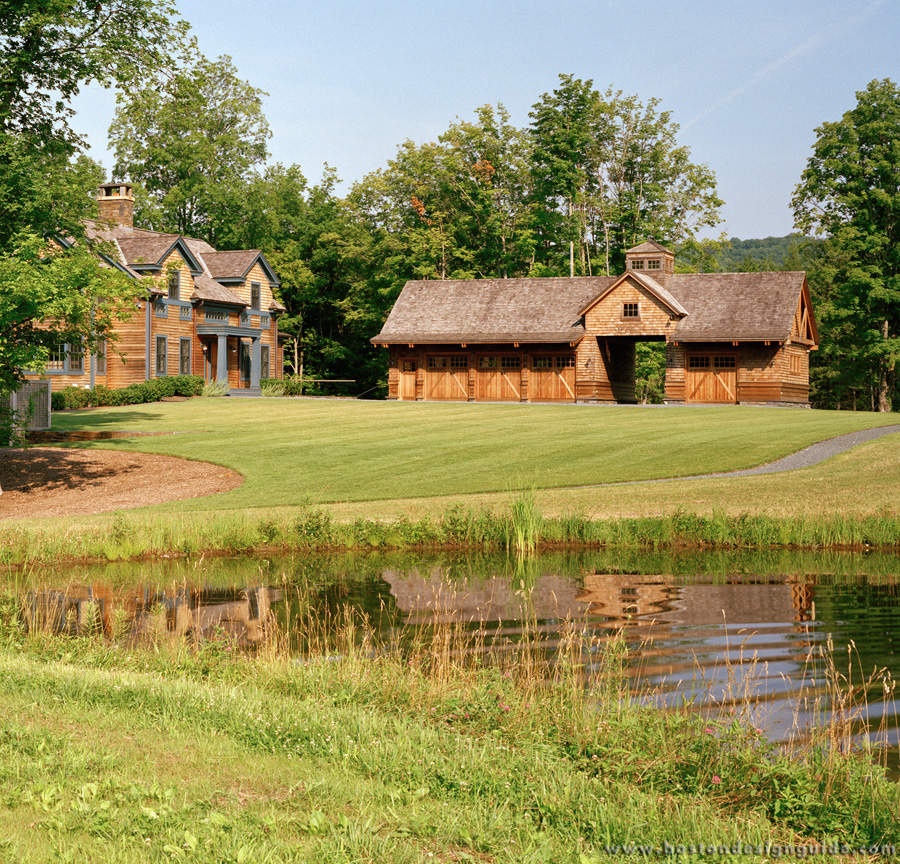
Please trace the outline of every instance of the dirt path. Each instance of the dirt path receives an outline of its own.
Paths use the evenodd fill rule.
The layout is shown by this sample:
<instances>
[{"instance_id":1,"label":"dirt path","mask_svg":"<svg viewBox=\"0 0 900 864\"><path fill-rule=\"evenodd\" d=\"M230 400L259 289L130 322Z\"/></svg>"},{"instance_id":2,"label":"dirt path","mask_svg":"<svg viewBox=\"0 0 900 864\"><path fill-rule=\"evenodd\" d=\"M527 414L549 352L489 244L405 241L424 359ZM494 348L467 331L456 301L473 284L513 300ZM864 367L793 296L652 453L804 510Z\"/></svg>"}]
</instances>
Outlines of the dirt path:
<instances>
[{"instance_id":1,"label":"dirt path","mask_svg":"<svg viewBox=\"0 0 900 864\"><path fill-rule=\"evenodd\" d=\"M233 489L243 482L242 476L236 472L207 463L153 454L100 450L45 448L0 449L0 519L28 517L84 515L199 497Z\"/></svg>"}]
</instances>

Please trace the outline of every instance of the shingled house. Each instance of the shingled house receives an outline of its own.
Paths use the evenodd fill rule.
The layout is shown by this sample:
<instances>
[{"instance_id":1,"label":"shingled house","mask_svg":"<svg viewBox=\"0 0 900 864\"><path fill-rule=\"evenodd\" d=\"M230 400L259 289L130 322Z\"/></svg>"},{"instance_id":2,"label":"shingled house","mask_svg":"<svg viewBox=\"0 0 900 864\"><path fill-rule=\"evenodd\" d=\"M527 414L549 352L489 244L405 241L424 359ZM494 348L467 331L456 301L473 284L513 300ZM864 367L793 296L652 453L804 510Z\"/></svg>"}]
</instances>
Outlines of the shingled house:
<instances>
[{"instance_id":1,"label":"shingled house","mask_svg":"<svg viewBox=\"0 0 900 864\"><path fill-rule=\"evenodd\" d=\"M429 401L634 402L636 342L657 340L666 344L666 401L672 403L743 403L807 404L809 396L808 353L817 348L818 336L804 272L675 274L673 253L655 242L646 242L626 251L626 273L613 277L409 281L405 285L382 330L371 342L389 350L389 399Z\"/></svg>"},{"instance_id":2,"label":"shingled house","mask_svg":"<svg viewBox=\"0 0 900 864\"><path fill-rule=\"evenodd\" d=\"M103 349L95 356L85 356L80 345L61 345L51 357L45 372L55 390L71 385L121 387L155 377L184 374L203 375L206 380L227 383L232 394L259 393L261 378L283 378L283 355L278 332L278 318L285 308L274 298L273 291L280 282L260 250L218 251L202 240L133 227L133 187L120 183L103 184L98 195L99 220L86 226L88 237L105 239L109 251L105 260L136 280L136 311L129 321L116 324L116 352Z\"/></svg>"}]
</instances>

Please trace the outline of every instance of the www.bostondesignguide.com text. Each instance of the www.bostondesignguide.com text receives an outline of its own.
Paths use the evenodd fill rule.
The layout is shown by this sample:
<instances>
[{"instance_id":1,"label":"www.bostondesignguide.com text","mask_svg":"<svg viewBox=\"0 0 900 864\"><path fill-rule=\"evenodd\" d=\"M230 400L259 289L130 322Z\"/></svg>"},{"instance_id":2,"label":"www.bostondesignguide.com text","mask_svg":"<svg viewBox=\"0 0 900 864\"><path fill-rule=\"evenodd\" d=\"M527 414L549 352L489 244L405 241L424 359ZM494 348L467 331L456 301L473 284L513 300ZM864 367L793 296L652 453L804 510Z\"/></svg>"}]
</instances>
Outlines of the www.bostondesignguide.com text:
<instances>
[{"instance_id":1,"label":"www.bostondesignguide.com text","mask_svg":"<svg viewBox=\"0 0 900 864\"><path fill-rule=\"evenodd\" d=\"M894 844L864 846L835 843L821 844L784 844L764 843L760 844L737 842L730 844L684 843L671 843L665 842L660 846L634 844L608 845L603 848L607 855L641 855L645 856L704 855L762 855L774 858L785 857L802 858L818 856L871 855L893 855L897 852Z\"/></svg>"}]
</instances>

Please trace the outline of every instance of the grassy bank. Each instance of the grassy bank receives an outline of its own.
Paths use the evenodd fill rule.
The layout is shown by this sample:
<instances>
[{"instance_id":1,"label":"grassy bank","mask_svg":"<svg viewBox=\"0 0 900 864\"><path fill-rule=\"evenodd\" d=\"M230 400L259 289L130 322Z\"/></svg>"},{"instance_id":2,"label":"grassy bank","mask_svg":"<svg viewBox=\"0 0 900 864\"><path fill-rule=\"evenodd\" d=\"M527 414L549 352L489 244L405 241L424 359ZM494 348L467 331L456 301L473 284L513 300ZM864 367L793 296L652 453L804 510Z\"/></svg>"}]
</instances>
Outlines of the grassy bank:
<instances>
[{"instance_id":1,"label":"grassy bank","mask_svg":"<svg viewBox=\"0 0 900 864\"><path fill-rule=\"evenodd\" d=\"M221 639L193 645L167 635L162 611L139 645L119 634L65 638L21 631L15 599L5 598L0 633L0 771L4 792L0 831L5 860L310 862L387 861L569 862L580 864L607 860L619 844L755 846L836 841L857 848L892 842L897 837L897 788L885 782L866 757L847 748L849 727L823 727L792 756L770 746L744 715L742 704L719 718L660 712L629 700L623 688L624 645L600 653L570 626L553 665L542 662L539 642L525 641L491 665L479 662L466 635L448 625L428 639L411 637L403 651L374 643L372 634L349 617L323 625L312 615L305 631L275 632L257 657L245 656ZM288 649L301 640L310 648L301 660ZM747 861L771 860L772 854L750 852ZM733 855L706 854L703 860L733 860Z\"/></svg>"},{"instance_id":2,"label":"grassy bank","mask_svg":"<svg viewBox=\"0 0 900 864\"><path fill-rule=\"evenodd\" d=\"M702 515L679 511L664 516L592 520L582 515L543 517L533 495L526 493L515 496L505 511L475 510L454 504L436 520L427 515L417 519L335 521L326 509L315 507L298 508L287 516L261 516L251 513L143 517L119 512L101 523L65 527L11 523L0 526L0 565L12 566L84 561L123 561L159 557L186 557L212 553L293 552L390 549L401 550L455 548L525 552L563 547L632 550L685 549L900 549L900 515L805 517L783 518L744 514L736 518L723 513Z\"/></svg>"}]
</instances>

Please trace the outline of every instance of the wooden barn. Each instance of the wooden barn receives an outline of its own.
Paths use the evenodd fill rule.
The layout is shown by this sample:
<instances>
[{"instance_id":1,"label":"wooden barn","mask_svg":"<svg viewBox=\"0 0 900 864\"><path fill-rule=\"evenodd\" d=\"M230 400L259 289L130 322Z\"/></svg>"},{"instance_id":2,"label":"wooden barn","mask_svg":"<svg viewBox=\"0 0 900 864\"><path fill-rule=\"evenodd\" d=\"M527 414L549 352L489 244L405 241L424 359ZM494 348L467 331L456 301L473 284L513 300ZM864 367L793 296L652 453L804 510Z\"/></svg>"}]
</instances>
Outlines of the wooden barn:
<instances>
[{"instance_id":1,"label":"wooden barn","mask_svg":"<svg viewBox=\"0 0 900 864\"><path fill-rule=\"evenodd\" d=\"M231 393L259 394L261 378L283 378L283 352L278 330L278 318L285 310L272 293L280 282L260 250L218 251L202 240L133 227L133 188L121 182L101 185L98 201L100 220L87 226L88 237L104 239L111 253L103 256L107 264L121 269L136 281L135 312L129 321L116 324L116 352L104 350L86 357L80 345L60 345L51 358L44 373L54 390L71 385L89 387L101 384L113 389L157 377L184 374L203 375L206 380L226 383Z\"/></svg>"},{"instance_id":2,"label":"wooden barn","mask_svg":"<svg viewBox=\"0 0 900 864\"><path fill-rule=\"evenodd\" d=\"M389 350L389 399L424 401L635 402L636 342L666 342L666 401L670 403L740 403L809 404L809 352L817 348L818 336L804 272L676 274L672 251L648 241L627 251L625 274L614 277L410 281L405 285L382 330L371 342Z\"/></svg>"}]
</instances>

